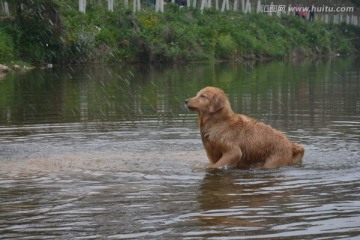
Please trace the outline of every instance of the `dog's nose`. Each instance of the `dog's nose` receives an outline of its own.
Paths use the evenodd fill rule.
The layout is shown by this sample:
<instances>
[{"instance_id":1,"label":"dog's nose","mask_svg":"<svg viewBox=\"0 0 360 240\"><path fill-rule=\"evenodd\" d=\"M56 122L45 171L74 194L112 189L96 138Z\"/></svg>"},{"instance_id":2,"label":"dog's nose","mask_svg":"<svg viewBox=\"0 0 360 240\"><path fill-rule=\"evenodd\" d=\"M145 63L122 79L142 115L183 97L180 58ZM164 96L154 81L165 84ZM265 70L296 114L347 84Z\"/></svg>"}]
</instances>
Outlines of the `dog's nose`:
<instances>
[{"instance_id":1,"label":"dog's nose","mask_svg":"<svg viewBox=\"0 0 360 240\"><path fill-rule=\"evenodd\" d=\"M185 105L187 105L188 101L188 99L185 100Z\"/></svg>"}]
</instances>

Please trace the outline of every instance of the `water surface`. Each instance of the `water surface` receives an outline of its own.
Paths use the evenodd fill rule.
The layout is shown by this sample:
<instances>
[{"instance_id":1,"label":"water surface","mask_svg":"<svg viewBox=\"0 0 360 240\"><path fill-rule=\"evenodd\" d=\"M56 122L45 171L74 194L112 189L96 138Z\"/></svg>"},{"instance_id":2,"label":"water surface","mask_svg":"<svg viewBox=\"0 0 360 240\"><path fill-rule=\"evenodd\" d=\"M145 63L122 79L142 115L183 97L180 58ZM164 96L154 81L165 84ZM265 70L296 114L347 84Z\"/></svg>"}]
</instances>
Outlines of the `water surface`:
<instances>
[{"instance_id":1,"label":"water surface","mask_svg":"<svg viewBox=\"0 0 360 240\"><path fill-rule=\"evenodd\" d=\"M347 58L297 62L274 62L256 65L218 64L195 64L183 66L77 66L9 75L0 81L0 238L7 239L125 239L306 239L359 239L360 232L360 59ZM302 166L268 170L208 170L206 155L200 139L196 115L186 110L183 104L184 99L194 96L199 89L208 85L220 87L227 92L234 110L259 119L284 132L293 140L303 145L306 151Z\"/></svg>"}]
</instances>

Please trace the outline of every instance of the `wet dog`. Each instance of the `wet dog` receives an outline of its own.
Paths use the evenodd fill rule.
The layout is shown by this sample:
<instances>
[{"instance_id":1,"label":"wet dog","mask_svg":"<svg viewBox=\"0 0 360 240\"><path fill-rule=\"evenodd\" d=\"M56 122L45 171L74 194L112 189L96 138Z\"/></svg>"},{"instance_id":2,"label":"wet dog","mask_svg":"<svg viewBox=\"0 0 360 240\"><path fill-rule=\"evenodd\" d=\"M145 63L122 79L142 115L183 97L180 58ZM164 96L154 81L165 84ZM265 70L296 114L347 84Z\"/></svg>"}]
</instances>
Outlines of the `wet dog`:
<instances>
[{"instance_id":1,"label":"wet dog","mask_svg":"<svg viewBox=\"0 0 360 240\"><path fill-rule=\"evenodd\" d=\"M255 167L268 168L276 168L289 165L299 164L304 154L304 149L299 144L293 143L282 133L255 119L239 114L234 113L227 97L221 89L213 87L206 87L199 91L195 97L185 100L185 104L189 109L198 113L198 117L202 141L212 168L222 168L226 167L245 168Z\"/></svg>"}]
</instances>

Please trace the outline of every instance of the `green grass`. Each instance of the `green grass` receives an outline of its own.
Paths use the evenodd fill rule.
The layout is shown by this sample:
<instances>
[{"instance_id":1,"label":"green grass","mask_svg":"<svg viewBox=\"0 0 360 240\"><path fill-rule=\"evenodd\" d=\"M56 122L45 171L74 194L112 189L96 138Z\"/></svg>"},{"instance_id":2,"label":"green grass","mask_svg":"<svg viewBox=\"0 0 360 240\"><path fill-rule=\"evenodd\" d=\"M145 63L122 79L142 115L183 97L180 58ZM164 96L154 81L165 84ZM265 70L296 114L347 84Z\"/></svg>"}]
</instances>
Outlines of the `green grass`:
<instances>
[{"instance_id":1,"label":"green grass","mask_svg":"<svg viewBox=\"0 0 360 240\"><path fill-rule=\"evenodd\" d=\"M284 58L292 54L294 50L301 49L305 55L325 55L358 53L360 49L360 28L344 24L339 25L325 24L321 22L309 22L293 16L271 17L264 14L245 14L231 12L221 13L214 10L207 10L201 13L196 9L179 9L176 5L168 4L164 13L156 13L150 9L145 9L141 12L135 14L130 11L120 10L110 13L103 7L91 5L86 14L79 13L77 9L58 2L51 8L57 8L60 16L53 13L41 14L46 17L39 20L38 15L41 10L38 5L30 5L37 11L30 11L20 19L0 21L0 58L7 59L20 59L37 64L41 64L49 62L62 64L71 63L104 62L170 62L213 61L222 60L231 61L249 57L256 58ZM61 18L60 24L56 25L49 24L48 18L54 20Z\"/></svg>"},{"instance_id":2,"label":"green grass","mask_svg":"<svg viewBox=\"0 0 360 240\"><path fill-rule=\"evenodd\" d=\"M7 32L2 29L0 29L0 60L3 59L12 59L15 57L15 53L13 40L11 36Z\"/></svg>"}]
</instances>

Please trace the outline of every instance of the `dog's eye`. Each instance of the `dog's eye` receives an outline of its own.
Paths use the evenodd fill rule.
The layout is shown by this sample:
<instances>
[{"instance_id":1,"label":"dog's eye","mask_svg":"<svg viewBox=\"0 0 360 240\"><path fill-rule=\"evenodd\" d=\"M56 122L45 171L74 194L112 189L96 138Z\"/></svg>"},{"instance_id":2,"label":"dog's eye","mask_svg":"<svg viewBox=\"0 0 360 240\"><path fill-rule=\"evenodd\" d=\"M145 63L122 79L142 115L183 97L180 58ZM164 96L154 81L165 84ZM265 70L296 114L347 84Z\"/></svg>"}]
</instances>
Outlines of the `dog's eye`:
<instances>
[{"instance_id":1,"label":"dog's eye","mask_svg":"<svg viewBox=\"0 0 360 240\"><path fill-rule=\"evenodd\" d=\"M207 97L203 94L201 94L200 96L201 98L205 98Z\"/></svg>"}]
</instances>

